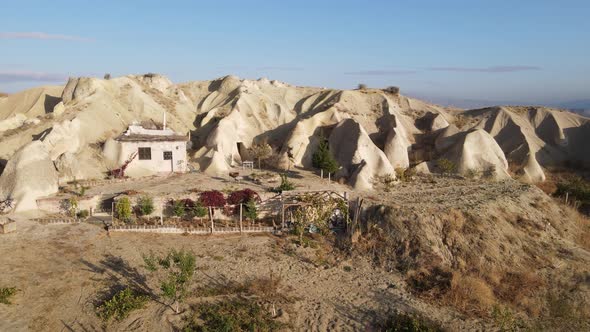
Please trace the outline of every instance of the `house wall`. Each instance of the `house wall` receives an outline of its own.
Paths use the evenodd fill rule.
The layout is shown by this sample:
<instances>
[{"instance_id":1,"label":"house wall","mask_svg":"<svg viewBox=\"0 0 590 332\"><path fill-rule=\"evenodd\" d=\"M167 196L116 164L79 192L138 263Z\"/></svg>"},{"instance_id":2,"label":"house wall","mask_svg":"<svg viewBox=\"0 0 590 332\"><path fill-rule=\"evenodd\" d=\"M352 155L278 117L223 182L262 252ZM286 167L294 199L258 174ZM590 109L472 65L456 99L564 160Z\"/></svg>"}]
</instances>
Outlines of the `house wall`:
<instances>
[{"instance_id":1,"label":"house wall","mask_svg":"<svg viewBox=\"0 0 590 332\"><path fill-rule=\"evenodd\" d=\"M138 148L143 147L147 147L151 148L151 160L140 160L138 155L129 165L126 171L126 175L133 177L138 177L156 174L167 174L173 172L187 172L187 163L186 142L182 141L171 141L169 142L120 142L119 164L122 165L128 159L131 154L138 152ZM164 160L163 151L172 151L172 160Z\"/></svg>"}]
</instances>

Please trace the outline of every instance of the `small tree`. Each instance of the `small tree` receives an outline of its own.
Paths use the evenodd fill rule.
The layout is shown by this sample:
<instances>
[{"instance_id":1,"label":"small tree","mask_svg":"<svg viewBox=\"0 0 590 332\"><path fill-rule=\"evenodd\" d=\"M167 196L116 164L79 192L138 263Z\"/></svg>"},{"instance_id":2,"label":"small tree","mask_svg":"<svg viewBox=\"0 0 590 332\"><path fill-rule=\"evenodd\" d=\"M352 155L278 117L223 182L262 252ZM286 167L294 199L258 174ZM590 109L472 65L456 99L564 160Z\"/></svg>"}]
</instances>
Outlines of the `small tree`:
<instances>
[{"instance_id":1,"label":"small tree","mask_svg":"<svg viewBox=\"0 0 590 332\"><path fill-rule=\"evenodd\" d=\"M106 80L110 80L111 78L111 74L110 73L106 73L104 76L105 81Z\"/></svg>"},{"instance_id":2,"label":"small tree","mask_svg":"<svg viewBox=\"0 0 590 332\"><path fill-rule=\"evenodd\" d=\"M358 90L365 90L367 89L367 85L362 83L361 83L359 84L358 85Z\"/></svg>"},{"instance_id":3,"label":"small tree","mask_svg":"<svg viewBox=\"0 0 590 332\"><path fill-rule=\"evenodd\" d=\"M182 218L185 214L186 213L186 209L185 202L182 200L176 200L171 202L172 212L174 216Z\"/></svg>"},{"instance_id":4,"label":"small tree","mask_svg":"<svg viewBox=\"0 0 590 332\"><path fill-rule=\"evenodd\" d=\"M327 139L320 137L320 143L317 150L313 153L312 158L312 163L313 167L320 169L328 173L332 173L336 172L339 168L337 161L333 157L329 150L329 145Z\"/></svg>"},{"instance_id":5,"label":"small tree","mask_svg":"<svg viewBox=\"0 0 590 332\"><path fill-rule=\"evenodd\" d=\"M117 218L127 223L131 221L132 210L131 203L128 197L123 197L117 201L115 205L115 210Z\"/></svg>"},{"instance_id":6,"label":"small tree","mask_svg":"<svg viewBox=\"0 0 590 332\"><path fill-rule=\"evenodd\" d=\"M226 205L226 200L222 192L215 190L211 190L213 191L205 191L200 194L199 199L203 206L208 207L222 207Z\"/></svg>"},{"instance_id":7,"label":"small tree","mask_svg":"<svg viewBox=\"0 0 590 332\"><path fill-rule=\"evenodd\" d=\"M204 207L200 201L197 201L193 207L192 208L192 214L197 217L200 218L201 218L205 217L208 213L208 209L205 207Z\"/></svg>"},{"instance_id":8,"label":"small tree","mask_svg":"<svg viewBox=\"0 0 590 332\"><path fill-rule=\"evenodd\" d=\"M257 210L256 203L255 199L252 198L245 204L244 209L244 217L249 220L253 221L257 219Z\"/></svg>"},{"instance_id":9,"label":"small tree","mask_svg":"<svg viewBox=\"0 0 590 332\"><path fill-rule=\"evenodd\" d=\"M143 195L138 199L137 204L135 208L137 214L141 216L146 216L151 214L154 210L154 205L152 197L151 197L147 195Z\"/></svg>"},{"instance_id":10,"label":"small tree","mask_svg":"<svg viewBox=\"0 0 590 332\"><path fill-rule=\"evenodd\" d=\"M246 189L234 191L230 193L227 199L227 203L230 204L234 205L244 203L246 203L251 200L260 200L260 197L258 193L251 189L247 188Z\"/></svg>"},{"instance_id":11,"label":"small tree","mask_svg":"<svg viewBox=\"0 0 590 332\"><path fill-rule=\"evenodd\" d=\"M258 160L258 167L260 170L261 166L261 161L264 159L269 158L272 154L272 148L269 144L265 143L262 143L258 144L253 144L248 150L251 155Z\"/></svg>"},{"instance_id":12,"label":"small tree","mask_svg":"<svg viewBox=\"0 0 590 332\"><path fill-rule=\"evenodd\" d=\"M179 308L180 304L186 295L193 280L196 266L196 261L195 254L189 251L172 249L164 256L155 256L151 251L149 255L143 255L143 259L147 270L153 273L160 271L159 278L160 287L163 297L172 301L169 306L176 314L180 313Z\"/></svg>"}]
</instances>

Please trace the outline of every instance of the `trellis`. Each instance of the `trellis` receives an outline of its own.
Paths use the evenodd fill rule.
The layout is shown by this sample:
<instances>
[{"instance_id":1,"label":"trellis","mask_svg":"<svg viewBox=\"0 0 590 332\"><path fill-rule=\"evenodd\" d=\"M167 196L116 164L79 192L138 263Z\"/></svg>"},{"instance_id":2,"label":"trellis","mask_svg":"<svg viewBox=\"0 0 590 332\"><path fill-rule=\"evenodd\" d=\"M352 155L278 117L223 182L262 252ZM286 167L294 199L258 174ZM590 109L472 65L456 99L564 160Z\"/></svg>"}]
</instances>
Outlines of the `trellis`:
<instances>
[{"instance_id":1,"label":"trellis","mask_svg":"<svg viewBox=\"0 0 590 332\"><path fill-rule=\"evenodd\" d=\"M342 213L344 214L346 224L349 224L349 206L348 193L346 192L341 193L331 190L294 190L290 191L285 191L280 195L281 207L281 219L282 227L286 228L286 213L289 208L294 207L307 207L315 204L311 202L327 202L336 200L340 200L344 204Z\"/></svg>"}]
</instances>

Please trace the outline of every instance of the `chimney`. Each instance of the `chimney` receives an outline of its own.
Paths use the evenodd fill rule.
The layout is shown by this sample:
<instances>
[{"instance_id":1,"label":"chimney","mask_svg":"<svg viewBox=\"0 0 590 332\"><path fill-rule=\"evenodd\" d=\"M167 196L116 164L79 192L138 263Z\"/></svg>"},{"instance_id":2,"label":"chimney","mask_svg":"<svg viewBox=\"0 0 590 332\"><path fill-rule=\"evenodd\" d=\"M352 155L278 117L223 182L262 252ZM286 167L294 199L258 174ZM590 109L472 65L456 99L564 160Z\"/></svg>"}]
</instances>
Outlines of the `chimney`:
<instances>
[{"instance_id":1,"label":"chimney","mask_svg":"<svg viewBox=\"0 0 590 332\"><path fill-rule=\"evenodd\" d=\"M164 111L163 120L163 129L165 132L166 128L166 111Z\"/></svg>"}]
</instances>

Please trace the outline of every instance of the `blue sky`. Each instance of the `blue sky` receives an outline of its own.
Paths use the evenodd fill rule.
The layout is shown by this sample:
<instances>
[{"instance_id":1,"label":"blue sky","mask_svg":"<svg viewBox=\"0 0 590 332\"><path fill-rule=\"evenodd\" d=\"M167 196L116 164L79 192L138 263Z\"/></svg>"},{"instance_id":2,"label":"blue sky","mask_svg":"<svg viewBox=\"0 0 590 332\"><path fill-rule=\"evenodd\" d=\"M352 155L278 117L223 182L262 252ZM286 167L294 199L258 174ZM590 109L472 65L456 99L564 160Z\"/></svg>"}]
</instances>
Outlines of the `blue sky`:
<instances>
[{"instance_id":1,"label":"blue sky","mask_svg":"<svg viewBox=\"0 0 590 332\"><path fill-rule=\"evenodd\" d=\"M370 0L362 1L260 1L31 1L4 1L0 11L0 91L13 92L36 85L62 83L68 75L101 76L108 71L114 76L136 73L155 72L165 74L176 82L211 79L229 74L252 79L266 77L300 85L353 88L361 82L373 87L399 85L404 93L435 99L446 98L547 103L590 98L590 1L499 1L419 1Z\"/></svg>"}]
</instances>

